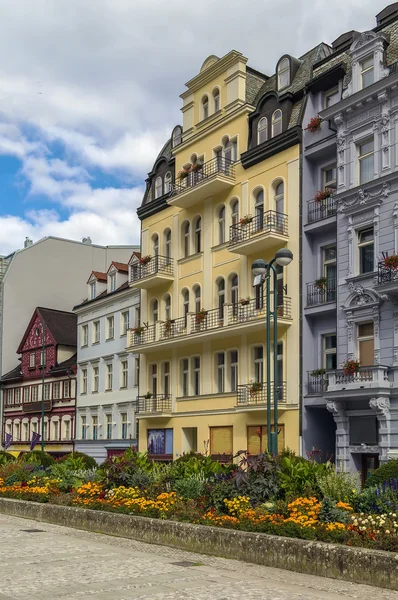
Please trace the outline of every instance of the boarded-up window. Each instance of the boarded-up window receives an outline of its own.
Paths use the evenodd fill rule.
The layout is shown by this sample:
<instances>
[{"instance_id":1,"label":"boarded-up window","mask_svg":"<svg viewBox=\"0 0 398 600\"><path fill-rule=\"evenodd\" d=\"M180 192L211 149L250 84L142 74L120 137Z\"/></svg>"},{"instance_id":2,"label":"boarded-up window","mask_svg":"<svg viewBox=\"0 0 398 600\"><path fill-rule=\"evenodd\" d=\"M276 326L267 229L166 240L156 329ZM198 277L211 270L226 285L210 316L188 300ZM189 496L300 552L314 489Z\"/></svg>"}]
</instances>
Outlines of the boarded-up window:
<instances>
[{"instance_id":1,"label":"boarded-up window","mask_svg":"<svg viewBox=\"0 0 398 600\"><path fill-rule=\"evenodd\" d=\"M232 455L233 451L233 429L232 425L227 427L210 427L210 451L212 455L219 455L223 454Z\"/></svg>"},{"instance_id":2,"label":"boarded-up window","mask_svg":"<svg viewBox=\"0 0 398 600\"><path fill-rule=\"evenodd\" d=\"M267 451L267 426L247 426L247 447L248 453L255 455L262 453ZM280 453L284 450L285 446L285 428L284 424L278 424L278 453ZM273 424L270 429L274 431ZM261 429L261 435L259 434Z\"/></svg>"}]
</instances>

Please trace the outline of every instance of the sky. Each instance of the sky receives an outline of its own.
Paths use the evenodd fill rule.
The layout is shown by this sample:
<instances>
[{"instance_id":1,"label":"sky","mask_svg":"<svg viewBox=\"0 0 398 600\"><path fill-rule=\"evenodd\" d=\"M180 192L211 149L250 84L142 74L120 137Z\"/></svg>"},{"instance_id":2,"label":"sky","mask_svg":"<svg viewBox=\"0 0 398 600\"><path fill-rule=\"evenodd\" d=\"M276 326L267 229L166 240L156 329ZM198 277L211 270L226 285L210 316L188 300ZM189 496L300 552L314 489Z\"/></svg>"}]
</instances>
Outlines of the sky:
<instances>
[{"instance_id":1,"label":"sky","mask_svg":"<svg viewBox=\"0 0 398 600\"><path fill-rule=\"evenodd\" d=\"M88 236L97 244L138 244L140 228L136 210L142 199L145 177L174 126L182 121L180 94L186 89L184 83L197 74L204 60L211 54L222 56L233 49L243 52L251 66L271 76L280 55L287 53L298 57L321 42L330 43L342 33L354 29L362 31L375 27L375 15L389 4L388 0L205 0L196 3L183 0L4 0L0 0L0 205L0 256L21 248L26 237L35 241L50 235L80 240Z\"/></svg>"}]
</instances>

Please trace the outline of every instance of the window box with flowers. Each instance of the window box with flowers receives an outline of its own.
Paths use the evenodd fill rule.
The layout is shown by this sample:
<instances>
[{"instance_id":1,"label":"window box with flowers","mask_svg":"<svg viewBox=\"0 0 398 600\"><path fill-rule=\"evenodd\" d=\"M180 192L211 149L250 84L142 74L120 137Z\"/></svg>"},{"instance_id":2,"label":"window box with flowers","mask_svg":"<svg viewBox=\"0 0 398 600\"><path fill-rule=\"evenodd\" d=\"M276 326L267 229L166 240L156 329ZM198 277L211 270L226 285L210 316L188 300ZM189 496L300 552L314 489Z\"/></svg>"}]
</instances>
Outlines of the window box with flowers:
<instances>
[{"instance_id":1,"label":"window box with flowers","mask_svg":"<svg viewBox=\"0 0 398 600\"><path fill-rule=\"evenodd\" d=\"M148 391L144 396L144 399L148 399L147 400L152 398L153 396L153 394L152 393Z\"/></svg>"},{"instance_id":2,"label":"window box with flowers","mask_svg":"<svg viewBox=\"0 0 398 600\"><path fill-rule=\"evenodd\" d=\"M164 323L164 329L165 333L169 334L171 332L173 324L174 324L175 321L176 320L168 318Z\"/></svg>"},{"instance_id":3,"label":"window box with flowers","mask_svg":"<svg viewBox=\"0 0 398 600\"><path fill-rule=\"evenodd\" d=\"M333 194L333 190L327 189L323 190L318 190L314 198L314 201L318 203L319 203L330 198Z\"/></svg>"},{"instance_id":4,"label":"window box with flowers","mask_svg":"<svg viewBox=\"0 0 398 600\"><path fill-rule=\"evenodd\" d=\"M141 265L146 265L150 262L152 257L149 255L148 255L140 258L139 261Z\"/></svg>"},{"instance_id":5,"label":"window box with flowers","mask_svg":"<svg viewBox=\"0 0 398 600\"><path fill-rule=\"evenodd\" d=\"M203 169L203 163L199 161L195 163L191 165L190 171L193 173L195 173Z\"/></svg>"},{"instance_id":6,"label":"window box with flowers","mask_svg":"<svg viewBox=\"0 0 398 600\"><path fill-rule=\"evenodd\" d=\"M305 130L311 131L309 132L314 133L320 130L321 128L322 119L318 116L311 118Z\"/></svg>"},{"instance_id":7,"label":"window box with flowers","mask_svg":"<svg viewBox=\"0 0 398 600\"><path fill-rule=\"evenodd\" d=\"M315 287L321 292L325 292L327 288L328 282L327 278L325 277L319 277L315 282Z\"/></svg>"},{"instance_id":8,"label":"window box with flowers","mask_svg":"<svg viewBox=\"0 0 398 600\"><path fill-rule=\"evenodd\" d=\"M314 377L318 378L319 377L323 377L326 373L326 369L324 368L319 368L317 369L316 369L311 372L311 376Z\"/></svg>"},{"instance_id":9,"label":"window box with flowers","mask_svg":"<svg viewBox=\"0 0 398 600\"><path fill-rule=\"evenodd\" d=\"M187 178L190 172L190 169L188 169L182 168L178 173L178 179L183 180Z\"/></svg>"},{"instance_id":10,"label":"window box with flowers","mask_svg":"<svg viewBox=\"0 0 398 600\"><path fill-rule=\"evenodd\" d=\"M391 256L387 255L383 257L382 261L381 261L384 267L393 270L397 270L398 268L398 255L394 252Z\"/></svg>"},{"instance_id":11,"label":"window box with flowers","mask_svg":"<svg viewBox=\"0 0 398 600\"><path fill-rule=\"evenodd\" d=\"M343 370L345 375L353 375L358 373L360 368L360 361L359 361L355 359L348 359L344 362L343 366Z\"/></svg>"},{"instance_id":12,"label":"window box with flowers","mask_svg":"<svg viewBox=\"0 0 398 600\"><path fill-rule=\"evenodd\" d=\"M206 311L202 309L195 315L195 321L198 325L204 322L207 316L207 311Z\"/></svg>"},{"instance_id":13,"label":"window box with flowers","mask_svg":"<svg viewBox=\"0 0 398 600\"><path fill-rule=\"evenodd\" d=\"M249 387L249 391L251 395L255 395L261 391L262 391L263 387L263 383L261 382L251 381Z\"/></svg>"},{"instance_id":14,"label":"window box with flowers","mask_svg":"<svg viewBox=\"0 0 398 600\"><path fill-rule=\"evenodd\" d=\"M250 299L251 301L250 297L246 297L248 298L242 298L239 300L239 304L242 306L246 306L250 304Z\"/></svg>"},{"instance_id":15,"label":"window box with flowers","mask_svg":"<svg viewBox=\"0 0 398 600\"><path fill-rule=\"evenodd\" d=\"M132 330L135 336L136 335L140 337L143 333L144 331L144 327L140 326L136 326L138 327L133 328L133 330Z\"/></svg>"},{"instance_id":16,"label":"window box with flowers","mask_svg":"<svg viewBox=\"0 0 398 600\"><path fill-rule=\"evenodd\" d=\"M245 215L239 220L239 224L242 226L245 226L249 224L253 221L253 219L252 215Z\"/></svg>"}]
</instances>

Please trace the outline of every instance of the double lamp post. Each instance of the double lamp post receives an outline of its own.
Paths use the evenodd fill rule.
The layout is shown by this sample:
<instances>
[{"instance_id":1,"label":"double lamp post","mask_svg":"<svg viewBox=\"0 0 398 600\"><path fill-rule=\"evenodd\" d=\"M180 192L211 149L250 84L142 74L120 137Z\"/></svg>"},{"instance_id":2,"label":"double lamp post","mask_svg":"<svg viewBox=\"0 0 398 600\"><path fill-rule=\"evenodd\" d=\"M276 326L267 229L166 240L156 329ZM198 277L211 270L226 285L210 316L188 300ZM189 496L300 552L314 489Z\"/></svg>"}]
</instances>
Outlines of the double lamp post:
<instances>
[{"instance_id":1,"label":"double lamp post","mask_svg":"<svg viewBox=\"0 0 398 600\"><path fill-rule=\"evenodd\" d=\"M268 263L262 259L255 260L252 265L252 272L255 277L254 282L254 287L266 285L266 383L267 405L267 433L268 451L275 455L278 453L278 392L279 394L277 353L278 337L277 322L278 300L277 273L275 263L281 267L289 265L293 259L293 254L288 248L282 248L277 251L273 259ZM271 400L272 396L271 385L271 318L273 322L273 432L271 422L272 418ZM271 291L270 286L271 270L273 274L273 301L271 306Z\"/></svg>"}]
</instances>

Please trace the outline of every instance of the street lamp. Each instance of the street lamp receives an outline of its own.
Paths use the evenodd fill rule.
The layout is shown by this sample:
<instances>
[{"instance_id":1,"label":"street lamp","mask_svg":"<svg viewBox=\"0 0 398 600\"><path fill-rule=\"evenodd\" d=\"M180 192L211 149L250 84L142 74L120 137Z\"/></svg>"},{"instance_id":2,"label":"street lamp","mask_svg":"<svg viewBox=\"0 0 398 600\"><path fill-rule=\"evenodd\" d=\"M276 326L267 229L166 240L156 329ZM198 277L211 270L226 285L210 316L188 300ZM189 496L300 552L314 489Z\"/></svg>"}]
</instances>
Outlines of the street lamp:
<instances>
[{"instance_id":1,"label":"street lamp","mask_svg":"<svg viewBox=\"0 0 398 600\"><path fill-rule=\"evenodd\" d=\"M276 456L278 448L277 440L278 432L278 375L277 352L278 337L277 324L277 308L278 304L277 297L277 273L274 263L282 267L289 265L293 259L293 254L288 248L282 248L277 251L274 258L268 263L262 259L255 260L252 265L252 272L255 277L254 285L259 286L266 282L266 354L267 376L267 432L268 450ZM274 358L273 372L274 384L273 395L274 393L274 432L271 431L271 316L273 317L274 323L274 333L273 342L274 350L273 354ZM270 275L271 269L273 273L273 310L271 310L270 301Z\"/></svg>"}]
</instances>

